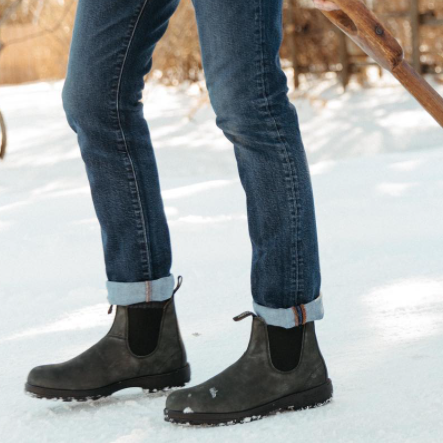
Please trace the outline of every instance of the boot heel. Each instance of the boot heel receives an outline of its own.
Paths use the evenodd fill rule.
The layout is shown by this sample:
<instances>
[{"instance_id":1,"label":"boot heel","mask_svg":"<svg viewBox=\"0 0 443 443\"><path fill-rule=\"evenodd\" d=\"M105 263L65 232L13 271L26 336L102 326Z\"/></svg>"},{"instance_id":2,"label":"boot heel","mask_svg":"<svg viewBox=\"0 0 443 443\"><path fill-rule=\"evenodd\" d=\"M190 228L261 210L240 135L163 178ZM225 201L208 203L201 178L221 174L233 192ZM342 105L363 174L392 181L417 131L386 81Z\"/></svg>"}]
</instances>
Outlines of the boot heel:
<instances>
[{"instance_id":1,"label":"boot heel","mask_svg":"<svg viewBox=\"0 0 443 443\"><path fill-rule=\"evenodd\" d=\"M167 390L167 388L177 387L181 387L190 381L190 366L188 363L186 366L170 373L158 375L141 377L137 378L136 384L137 385L133 387L141 387L145 391L151 392L155 392L159 390Z\"/></svg>"},{"instance_id":2,"label":"boot heel","mask_svg":"<svg viewBox=\"0 0 443 443\"><path fill-rule=\"evenodd\" d=\"M307 408L311 408L322 405L328 403L332 399L333 395L333 387L331 379L328 378L326 382L322 385L294 395L287 397L283 402L282 406L291 409L295 409L295 410Z\"/></svg>"}]
</instances>

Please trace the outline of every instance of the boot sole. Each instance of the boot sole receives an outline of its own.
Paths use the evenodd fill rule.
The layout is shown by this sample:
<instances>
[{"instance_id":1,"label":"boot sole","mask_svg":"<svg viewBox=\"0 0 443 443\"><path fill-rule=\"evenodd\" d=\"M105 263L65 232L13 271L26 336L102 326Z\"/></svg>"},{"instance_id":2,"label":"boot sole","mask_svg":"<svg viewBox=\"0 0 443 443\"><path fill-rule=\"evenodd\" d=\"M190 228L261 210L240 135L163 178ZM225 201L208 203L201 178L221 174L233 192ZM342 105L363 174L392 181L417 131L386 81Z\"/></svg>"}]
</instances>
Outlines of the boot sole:
<instances>
[{"instance_id":1,"label":"boot sole","mask_svg":"<svg viewBox=\"0 0 443 443\"><path fill-rule=\"evenodd\" d=\"M200 426L199 425L213 426L220 425L230 425L254 421L278 412L289 410L299 410L321 406L331 401L333 394L333 388L331 380L329 378L326 383L317 387L301 392L283 397L269 403L250 409L242 411L229 413L185 413L182 411L164 409L165 421L176 424Z\"/></svg>"},{"instance_id":2,"label":"boot sole","mask_svg":"<svg viewBox=\"0 0 443 443\"><path fill-rule=\"evenodd\" d=\"M190 381L190 367L188 363L186 366L170 373L132 378L120 381L103 387L86 390L72 390L48 388L39 386L32 385L28 383L25 384L25 392L35 398L44 399L59 399L67 402L72 401L79 401L96 400L105 397L107 397L120 390L133 387L138 387L151 392L155 392L159 390L163 390L174 387L181 387Z\"/></svg>"}]
</instances>

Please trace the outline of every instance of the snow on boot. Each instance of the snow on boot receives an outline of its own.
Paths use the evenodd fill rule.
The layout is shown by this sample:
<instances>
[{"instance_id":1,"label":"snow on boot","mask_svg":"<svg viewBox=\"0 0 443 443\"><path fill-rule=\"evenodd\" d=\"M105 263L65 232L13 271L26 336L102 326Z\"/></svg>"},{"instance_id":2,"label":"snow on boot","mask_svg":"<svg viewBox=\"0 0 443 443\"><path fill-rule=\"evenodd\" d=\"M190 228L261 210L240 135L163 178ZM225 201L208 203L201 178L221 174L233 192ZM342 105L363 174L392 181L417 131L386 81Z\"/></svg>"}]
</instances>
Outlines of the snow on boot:
<instances>
[{"instance_id":1,"label":"snow on boot","mask_svg":"<svg viewBox=\"0 0 443 443\"><path fill-rule=\"evenodd\" d=\"M178 386L184 386L190 379L190 367L187 361L185 348L181 337L175 309L174 294L170 299L162 304L155 346L150 346L153 350L146 355L137 355L133 349L140 349L140 336L132 344L130 335L131 327L131 320L141 316L132 316L131 307L117 306L114 322L108 334L93 346L78 356L64 363L41 366L31 369L25 388L26 392L38 398L61 399L65 401L95 399L108 396L119 390L130 387L138 387L152 391ZM152 331L151 325L146 331ZM139 312L141 309L132 309Z\"/></svg>"},{"instance_id":2,"label":"snow on boot","mask_svg":"<svg viewBox=\"0 0 443 443\"><path fill-rule=\"evenodd\" d=\"M322 405L332 399L333 389L331 381L328 377L327 369L316 339L314 322L309 322L299 328L301 328L298 362L293 369L286 371L276 369L272 361L268 329L265 319L248 312L233 319L239 320L249 315L253 316L252 330L247 350L239 360L214 377L199 385L173 392L168 396L164 412L166 421L179 424L202 425L214 425L243 423L258 419L277 411L286 410L295 410Z\"/></svg>"}]
</instances>

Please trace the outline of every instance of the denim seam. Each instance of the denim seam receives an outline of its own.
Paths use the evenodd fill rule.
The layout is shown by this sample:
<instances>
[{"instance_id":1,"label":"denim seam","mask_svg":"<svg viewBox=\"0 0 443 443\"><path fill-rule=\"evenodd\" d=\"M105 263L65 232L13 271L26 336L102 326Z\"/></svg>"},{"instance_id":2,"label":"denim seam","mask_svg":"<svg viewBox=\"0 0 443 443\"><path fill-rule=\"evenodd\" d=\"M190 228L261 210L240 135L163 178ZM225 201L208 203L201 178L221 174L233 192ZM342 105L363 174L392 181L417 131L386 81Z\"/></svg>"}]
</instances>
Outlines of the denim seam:
<instances>
[{"instance_id":1,"label":"denim seam","mask_svg":"<svg viewBox=\"0 0 443 443\"><path fill-rule=\"evenodd\" d=\"M266 110L271 119L280 143L283 148L283 153L285 161L289 168L290 174L286 167L286 179L289 179L290 184L286 186L287 191L291 192L294 203L294 209L290 208L293 231L295 231L295 238L292 242L292 249L295 250L295 255L292 256L292 264L291 262L292 273L295 273L295 304L298 304L299 267L298 264L298 246L299 230L297 198L296 185L293 176L297 179L297 175L296 170L292 163L288 153L287 142L280 130L268 100L268 94L265 67L265 42L263 28L264 30L263 15L263 0L257 0L258 10L257 18L258 20L260 53L262 89L263 97L265 102ZM294 274L291 278L292 287L294 280ZM294 228L295 221L295 230Z\"/></svg>"},{"instance_id":2,"label":"denim seam","mask_svg":"<svg viewBox=\"0 0 443 443\"><path fill-rule=\"evenodd\" d=\"M146 261L147 271L146 279L150 279L152 274L150 252L147 225L144 215L140 194L139 184L134 166L121 122L120 115L120 94L122 77L130 47L137 29L138 24L147 4L150 0L144 0L135 16L135 22L131 23L132 29L129 39L126 45L126 48L121 65L118 79L116 95L116 110L119 129L121 134L125 150L129 164L129 171L132 175L134 181L136 198L136 203L140 214L139 218L142 227L144 244L146 252ZM145 265L145 261L142 254L141 260L143 269ZM137 216L137 211L135 211Z\"/></svg>"}]
</instances>

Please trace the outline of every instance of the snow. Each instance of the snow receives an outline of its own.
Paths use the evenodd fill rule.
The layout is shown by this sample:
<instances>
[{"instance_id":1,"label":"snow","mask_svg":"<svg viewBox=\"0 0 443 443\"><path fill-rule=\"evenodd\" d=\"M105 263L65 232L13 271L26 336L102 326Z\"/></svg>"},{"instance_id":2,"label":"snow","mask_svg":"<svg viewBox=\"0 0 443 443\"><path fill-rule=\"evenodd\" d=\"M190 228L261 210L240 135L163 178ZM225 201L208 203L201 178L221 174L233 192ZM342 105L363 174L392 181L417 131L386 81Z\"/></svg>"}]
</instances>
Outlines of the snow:
<instances>
[{"instance_id":1,"label":"snow","mask_svg":"<svg viewBox=\"0 0 443 443\"><path fill-rule=\"evenodd\" d=\"M301 92L291 95L299 113L314 188L326 316L317 326L319 340L335 389L335 399L325 407L281 414L242 425L198 429L176 426L162 420L166 392L147 394L132 388L96 402L68 403L36 400L22 394L26 375L33 366L70 359L100 339L108 329L113 316L106 313L105 278L99 230L75 136L65 119L60 96L63 82L42 82L0 88L0 104L10 131L8 156L0 165L0 287L2 306L0 317L0 433L2 443L65 442L109 443L233 441L386 442L440 442L443 429L443 272L442 259L443 131L388 74L377 88L362 88L353 85L343 96L332 78L303 84ZM146 88L145 108L156 149L174 250L173 274L184 276L184 284L177 294L177 308L192 370L192 384L201 383L241 357L249 340L250 321L233 323L232 317L252 307L249 292L250 249L245 212L245 199L238 177L233 151L214 122L214 115L208 104L196 109L199 99L193 88L172 89L150 84Z\"/></svg>"}]
</instances>

